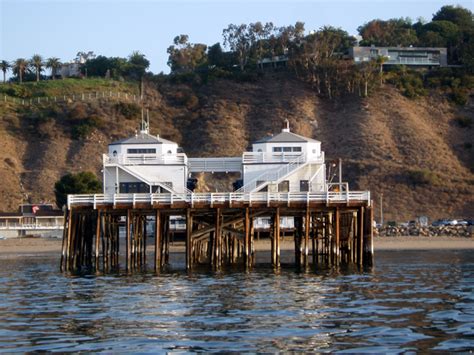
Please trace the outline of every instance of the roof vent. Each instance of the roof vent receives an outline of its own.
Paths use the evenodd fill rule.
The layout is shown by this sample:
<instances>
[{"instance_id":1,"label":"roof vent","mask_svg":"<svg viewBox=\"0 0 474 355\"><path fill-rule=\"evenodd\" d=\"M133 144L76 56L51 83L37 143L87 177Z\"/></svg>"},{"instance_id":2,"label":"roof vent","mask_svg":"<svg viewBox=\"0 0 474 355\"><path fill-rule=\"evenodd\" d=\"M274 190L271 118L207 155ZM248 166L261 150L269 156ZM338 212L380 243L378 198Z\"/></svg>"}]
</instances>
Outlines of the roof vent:
<instances>
[{"instance_id":1,"label":"roof vent","mask_svg":"<svg viewBox=\"0 0 474 355\"><path fill-rule=\"evenodd\" d=\"M289 121L288 119L285 119L284 123L285 122L283 127L282 132L290 132Z\"/></svg>"}]
</instances>

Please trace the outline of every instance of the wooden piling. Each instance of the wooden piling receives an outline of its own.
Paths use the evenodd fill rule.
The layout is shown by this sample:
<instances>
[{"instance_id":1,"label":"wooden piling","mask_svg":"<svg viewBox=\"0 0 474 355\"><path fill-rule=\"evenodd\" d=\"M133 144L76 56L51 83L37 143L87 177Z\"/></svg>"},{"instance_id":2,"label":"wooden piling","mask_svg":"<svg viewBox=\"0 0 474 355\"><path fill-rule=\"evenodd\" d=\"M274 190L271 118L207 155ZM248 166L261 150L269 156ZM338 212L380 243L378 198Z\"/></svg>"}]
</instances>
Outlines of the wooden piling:
<instances>
[{"instance_id":1,"label":"wooden piling","mask_svg":"<svg viewBox=\"0 0 474 355\"><path fill-rule=\"evenodd\" d=\"M128 208L127 210L126 221L126 270L130 272L131 266L131 237L130 233L131 223L131 212Z\"/></svg>"},{"instance_id":2,"label":"wooden piling","mask_svg":"<svg viewBox=\"0 0 474 355\"><path fill-rule=\"evenodd\" d=\"M157 272L161 269L161 258L162 254L161 247L161 217L160 212L157 208L157 210L155 210L155 248L154 269L156 273Z\"/></svg>"},{"instance_id":3,"label":"wooden piling","mask_svg":"<svg viewBox=\"0 0 474 355\"><path fill-rule=\"evenodd\" d=\"M192 268L193 262L193 245L192 238L193 224L191 212L189 208L186 211L186 269L189 270Z\"/></svg>"}]
</instances>

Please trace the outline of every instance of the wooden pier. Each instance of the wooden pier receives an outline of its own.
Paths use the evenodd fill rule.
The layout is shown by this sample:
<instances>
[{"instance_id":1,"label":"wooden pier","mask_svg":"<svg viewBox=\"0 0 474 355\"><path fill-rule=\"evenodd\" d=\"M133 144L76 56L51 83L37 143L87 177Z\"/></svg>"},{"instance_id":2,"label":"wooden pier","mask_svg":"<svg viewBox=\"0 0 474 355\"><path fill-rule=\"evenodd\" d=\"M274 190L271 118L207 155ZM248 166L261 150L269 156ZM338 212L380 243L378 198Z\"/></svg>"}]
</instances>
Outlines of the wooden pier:
<instances>
[{"instance_id":1,"label":"wooden pier","mask_svg":"<svg viewBox=\"0 0 474 355\"><path fill-rule=\"evenodd\" d=\"M185 268L190 270L199 265L208 265L216 271L228 265L241 265L251 269L256 262L254 220L260 217L270 218L269 238L271 245L271 264L275 267L280 267L281 217L291 217L295 220L293 230L295 265L302 268L326 266L336 266L342 264L373 265L373 211L369 195L334 193L315 194L306 193L204 194L192 193L179 196L171 194L95 195L69 196L62 247L61 270L68 271L93 270L107 272L123 268L130 273L152 267L157 273L170 262L170 216L183 216L187 224L183 237L185 248ZM147 260L147 243L154 246L153 260ZM122 227L126 229L121 242L119 232Z\"/></svg>"}]
</instances>

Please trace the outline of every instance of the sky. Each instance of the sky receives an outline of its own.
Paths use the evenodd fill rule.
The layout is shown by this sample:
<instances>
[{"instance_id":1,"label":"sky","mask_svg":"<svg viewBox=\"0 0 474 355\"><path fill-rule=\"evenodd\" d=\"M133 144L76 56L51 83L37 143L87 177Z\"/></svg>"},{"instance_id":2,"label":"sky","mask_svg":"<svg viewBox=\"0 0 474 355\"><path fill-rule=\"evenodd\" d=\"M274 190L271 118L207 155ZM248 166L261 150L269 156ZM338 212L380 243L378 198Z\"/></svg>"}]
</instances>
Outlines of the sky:
<instances>
[{"instance_id":1,"label":"sky","mask_svg":"<svg viewBox=\"0 0 474 355\"><path fill-rule=\"evenodd\" d=\"M375 18L384 19L403 17L431 19L432 15L444 5L460 5L473 11L474 0L445 1L421 0L416 1L402 0L372 0L368 1L344 0L242 0L238 1L216 0L177 0L173 1L151 0L18 0L0 0L0 60L12 61L17 58L30 58L34 54L41 54L44 58L57 57L64 62L74 59L79 51L92 51L97 55L126 57L137 49L151 61L150 71L169 73L166 49L171 45L174 37L180 34L188 34L190 42L211 45L222 41L222 30L232 23L272 22L278 26L285 26L300 21L304 22L306 31L316 30L325 25L340 27L351 34L357 34L357 27Z\"/></svg>"}]
</instances>

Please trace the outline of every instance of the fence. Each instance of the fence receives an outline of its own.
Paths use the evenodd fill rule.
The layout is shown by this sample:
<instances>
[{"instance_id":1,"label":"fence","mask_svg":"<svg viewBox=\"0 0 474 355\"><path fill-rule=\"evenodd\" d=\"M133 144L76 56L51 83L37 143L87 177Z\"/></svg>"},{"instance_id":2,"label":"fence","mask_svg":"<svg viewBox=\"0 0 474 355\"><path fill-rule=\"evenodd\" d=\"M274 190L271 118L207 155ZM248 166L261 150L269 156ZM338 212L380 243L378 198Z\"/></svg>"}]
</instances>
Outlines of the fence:
<instances>
[{"instance_id":1,"label":"fence","mask_svg":"<svg viewBox=\"0 0 474 355\"><path fill-rule=\"evenodd\" d=\"M67 103L81 101L86 101L99 100L103 99L108 100L118 99L132 101L132 102L141 103L142 99L140 95L120 92L106 91L100 92L94 92L66 95L47 97L24 98L20 98L12 97L7 95L3 95L1 102L6 103L11 103L23 105L34 105L44 103Z\"/></svg>"}]
</instances>

